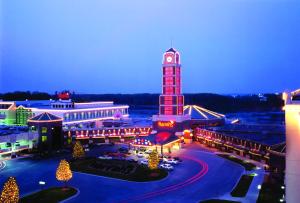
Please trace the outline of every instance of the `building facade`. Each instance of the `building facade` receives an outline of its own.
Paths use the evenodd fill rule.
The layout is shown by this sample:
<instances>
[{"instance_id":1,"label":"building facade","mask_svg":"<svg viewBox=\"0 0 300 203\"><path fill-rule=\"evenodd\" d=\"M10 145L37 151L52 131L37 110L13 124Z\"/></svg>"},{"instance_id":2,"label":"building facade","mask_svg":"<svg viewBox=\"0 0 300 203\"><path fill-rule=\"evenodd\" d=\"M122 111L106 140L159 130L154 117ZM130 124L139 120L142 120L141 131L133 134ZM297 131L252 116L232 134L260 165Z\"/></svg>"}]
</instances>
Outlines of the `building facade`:
<instances>
[{"instance_id":1,"label":"building facade","mask_svg":"<svg viewBox=\"0 0 300 203\"><path fill-rule=\"evenodd\" d=\"M14 102L8 102L0 101L0 124L7 125L12 125L16 123L16 103Z\"/></svg>"},{"instance_id":2,"label":"building facade","mask_svg":"<svg viewBox=\"0 0 300 203\"><path fill-rule=\"evenodd\" d=\"M299 168L300 164L300 132L300 89L291 93L284 93L283 98L285 101L285 105L284 109L285 111L286 133L286 166L285 173L286 195L286 202L295 203L300 202L300 195L299 191L300 185L300 172Z\"/></svg>"},{"instance_id":3,"label":"building facade","mask_svg":"<svg viewBox=\"0 0 300 203\"><path fill-rule=\"evenodd\" d=\"M122 118L126 118L129 116L128 111L129 105L115 105L112 101L106 102L96 102L76 103L69 99L67 100L60 100L54 101L46 101L47 105L43 105L31 106L30 103L26 106L27 105L21 105L17 106L15 102L0 102L0 124L11 125L16 125L23 126L27 125L27 120L33 117L41 114L45 112L48 112L63 119L63 125L68 126L84 124L89 124L93 123L95 127L96 126L101 125L101 121L106 120L114 120Z\"/></svg>"}]
</instances>

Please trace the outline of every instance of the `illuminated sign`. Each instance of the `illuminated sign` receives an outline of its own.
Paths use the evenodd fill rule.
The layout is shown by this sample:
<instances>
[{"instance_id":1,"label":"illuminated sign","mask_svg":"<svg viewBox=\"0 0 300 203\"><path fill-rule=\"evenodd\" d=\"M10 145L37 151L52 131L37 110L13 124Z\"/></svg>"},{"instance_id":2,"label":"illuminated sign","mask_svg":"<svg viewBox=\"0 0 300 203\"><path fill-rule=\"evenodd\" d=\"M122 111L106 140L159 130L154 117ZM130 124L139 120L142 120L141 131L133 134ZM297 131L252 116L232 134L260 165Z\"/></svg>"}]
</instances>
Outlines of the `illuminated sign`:
<instances>
[{"instance_id":1,"label":"illuminated sign","mask_svg":"<svg viewBox=\"0 0 300 203\"><path fill-rule=\"evenodd\" d=\"M158 124L159 127L172 128L174 127L175 122L173 121L159 121Z\"/></svg>"}]
</instances>

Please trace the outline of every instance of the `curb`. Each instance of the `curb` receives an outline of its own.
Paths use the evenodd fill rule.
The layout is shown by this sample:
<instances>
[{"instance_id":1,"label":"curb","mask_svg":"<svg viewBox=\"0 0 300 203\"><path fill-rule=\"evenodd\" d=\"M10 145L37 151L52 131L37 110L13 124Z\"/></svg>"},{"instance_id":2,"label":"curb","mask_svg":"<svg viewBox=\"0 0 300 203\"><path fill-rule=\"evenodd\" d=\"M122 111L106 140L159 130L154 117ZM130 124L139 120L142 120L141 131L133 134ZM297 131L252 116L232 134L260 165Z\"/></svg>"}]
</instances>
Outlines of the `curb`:
<instances>
[{"instance_id":1,"label":"curb","mask_svg":"<svg viewBox=\"0 0 300 203\"><path fill-rule=\"evenodd\" d=\"M122 179L115 178L106 176L104 176L93 174L82 172L73 171L71 172L83 175L93 176L95 177L108 179L121 181L125 182L138 183L143 184L151 182L156 182L165 181L167 177L168 178L169 177L169 173L168 171L168 175L162 179L158 180L144 181L138 182L140 181L133 181Z\"/></svg>"}]
</instances>

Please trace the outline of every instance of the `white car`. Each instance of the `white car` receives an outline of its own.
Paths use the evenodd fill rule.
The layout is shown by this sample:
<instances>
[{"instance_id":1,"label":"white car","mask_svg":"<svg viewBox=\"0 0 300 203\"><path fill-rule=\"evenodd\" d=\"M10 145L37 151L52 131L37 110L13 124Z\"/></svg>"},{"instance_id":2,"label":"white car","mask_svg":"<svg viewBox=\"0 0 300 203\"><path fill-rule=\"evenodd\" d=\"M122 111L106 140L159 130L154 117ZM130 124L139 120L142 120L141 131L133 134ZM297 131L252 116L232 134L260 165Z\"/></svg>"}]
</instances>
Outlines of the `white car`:
<instances>
[{"instance_id":1,"label":"white car","mask_svg":"<svg viewBox=\"0 0 300 203\"><path fill-rule=\"evenodd\" d=\"M179 162L177 160L173 159L167 159L163 161L169 164L178 164Z\"/></svg>"},{"instance_id":2,"label":"white car","mask_svg":"<svg viewBox=\"0 0 300 203\"><path fill-rule=\"evenodd\" d=\"M112 157L105 155L101 156L99 156L98 159L100 159L111 160L112 158Z\"/></svg>"},{"instance_id":3,"label":"white car","mask_svg":"<svg viewBox=\"0 0 300 203\"><path fill-rule=\"evenodd\" d=\"M153 153L151 152L154 150L151 149L149 149L144 152L147 154Z\"/></svg>"},{"instance_id":4,"label":"white car","mask_svg":"<svg viewBox=\"0 0 300 203\"><path fill-rule=\"evenodd\" d=\"M146 160L142 160L140 163L144 165L148 165L148 161Z\"/></svg>"},{"instance_id":5,"label":"white car","mask_svg":"<svg viewBox=\"0 0 300 203\"><path fill-rule=\"evenodd\" d=\"M161 164L160 167L168 170L173 170L174 168L172 165L168 164Z\"/></svg>"},{"instance_id":6,"label":"white car","mask_svg":"<svg viewBox=\"0 0 300 203\"><path fill-rule=\"evenodd\" d=\"M140 152L138 152L137 155L137 157L141 158L144 157L144 153Z\"/></svg>"}]
</instances>

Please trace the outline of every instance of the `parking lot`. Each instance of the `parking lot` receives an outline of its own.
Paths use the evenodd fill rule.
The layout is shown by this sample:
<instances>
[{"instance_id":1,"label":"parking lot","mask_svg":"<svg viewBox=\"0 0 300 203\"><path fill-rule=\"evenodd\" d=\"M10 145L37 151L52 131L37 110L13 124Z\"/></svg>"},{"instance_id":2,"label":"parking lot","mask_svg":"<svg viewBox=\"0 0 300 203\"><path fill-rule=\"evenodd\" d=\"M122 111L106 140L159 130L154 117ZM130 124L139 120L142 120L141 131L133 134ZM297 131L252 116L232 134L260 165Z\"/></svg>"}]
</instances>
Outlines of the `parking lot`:
<instances>
[{"instance_id":1,"label":"parking lot","mask_svg":"<svg viewBox=\"0 0 300 203\"><path fill-rule=\"evenodd\" d=\"M231 191L240 177L244 169L240 166L210 153L199 150L192 149L189 146L176 152L173 156L182 159L182 162L174 166L174 170L170 171L167 177L158 181L142 182L135 182L100 176L74 172L73 177L68 184L80 189L80 194L75 198L67 202L85 202L88 198L90 202L171 202L189 202L193 203L205 199L221 196ZM43 160L35 160L27 158L23 159L11 160L7 161L7 165L1 172L0 180L1 184L10 176L15 176L20 187L20 194L24 195L41 189L37 182L42 180L46 182L46 187L58 186L62 184L55 179L55 172L61 158L54 158ZM98 156L111 152L117 152L120 147L118 144L114 146L101 146L90 149L86 154ZM146 157L137 157L139 160L146 159Z\"/></svg>"},{"instance_id":2,"label":"parking lot","mask_svg":"<svg viewBox=\"0 0 300 203\"><path fill-rule=\"evenodd\" d=\"M130 149L129 145L122 144L118 144L113 146L109 146L109 147L104 145L99 148L105 148L101 151L98 151L99 155L100 156L96 156L100 159L125 159L125 160L138 162L139 164L148 165L148 159L149 155L152 151L152 149L141 148L137 149ZM169 171L173 171L176 167L176 166L182 162L182 160L178 157L173 157L169 155L164 155L166 156L159 156L159 167L165 169ZM109 150L104 150L108 148L107 147L111 149Z\"/></svg>"}]
</instances>

